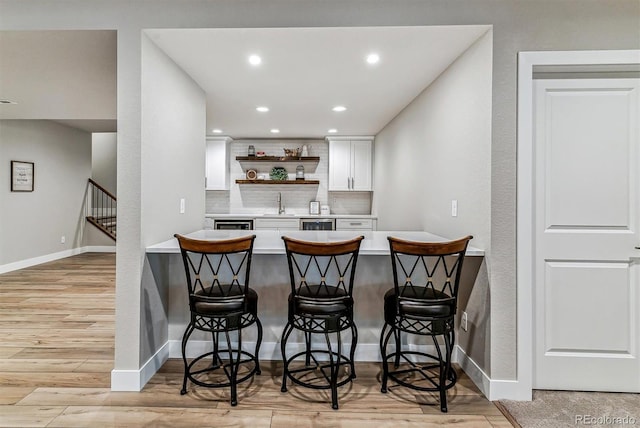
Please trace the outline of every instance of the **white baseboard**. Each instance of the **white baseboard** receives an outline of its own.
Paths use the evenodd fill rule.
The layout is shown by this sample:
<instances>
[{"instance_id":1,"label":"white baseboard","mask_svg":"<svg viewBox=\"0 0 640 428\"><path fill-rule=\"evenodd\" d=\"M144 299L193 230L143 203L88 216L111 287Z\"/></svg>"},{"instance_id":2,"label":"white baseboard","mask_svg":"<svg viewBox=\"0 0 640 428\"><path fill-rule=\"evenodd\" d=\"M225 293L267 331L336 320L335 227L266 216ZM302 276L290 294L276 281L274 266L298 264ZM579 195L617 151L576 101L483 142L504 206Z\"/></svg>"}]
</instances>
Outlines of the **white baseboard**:
<instances>
[{"instance_id":1,"label":"white baseboard","mask_svg":"<svg viewBox=\"0 0 640 428\"><path fill-rule=\"evenodd\" d=\"M23 260L2 265L0 265L0 274L6 273L30 267L49 262L88 252L115 252L115 246L86 246L84 247L78 247L71 249Z\"/></svg>"},{"instance_id":2,"label":"white baseboard","mask_svg":"<svg viewBox=\"0 0 640 428\"><path fill-rule=\"evenodd\" d=\"M502 380L492 379L460 348L456 345L457 359L455 359L463 370L486 397L491 401L506 399L518 401L532 401L532 390L523 390L523 384L516 380Z\"/></svg>"},{"instance_id":3,"label":"white baseboard","mask_svg":"<svg viewBox=\"0 0 640 428\"><path fill-rule=\"evenodd\" d=\"M120 370L114 369L111 373L111 391L141 391L144 386L162 366L169 359L169 342L166 342L139 370Z\"/></svg>"},{"instance_id":4,"label":"white baseboard","mask_svg":"<svg viewBox=\"0 0 640 428\"><path fill-rule=\"evenodd\" d=\"M45 263L69 257L85 252L83 247L80 247L71 249L49 254L36 257L19 261L6 264L0 266L0 274L9 272Z\"/></svg>"},{"instance_id":5,"label":"white baseboard","mask_svg":"<svg viewBox=\"0 0 640 428\"><path fill-rule=\"evenodd\" d=\"M114 253L116 252L116 248L115 244L110 246L85 246L83 252L108 253Z\"/></svg>"},{"instance_id":6,"label":"white baseboard","mask_svg":"<svg viewBox=\"0 0 640 428\"><path fill-rule=\"evenodd\" d=\"M522 382L515 380L492 380L490 393L489 400L493 401L505 399L517 401L532 401L532 390L530 389L523 388Z\"/></svg>"},{"instance_id":7,"label":"white baseboard","mask_svg":"<svg viewBox=\"0 0 640 428\"><path fill-rule=\"evenodd\" d=\"M469 377L485 396L490 399L491 387L491 380L477 364L474 360L469 357L457 344L454 350L454 360L458 363L461 368Z\"/></svg>"}]
</instances>

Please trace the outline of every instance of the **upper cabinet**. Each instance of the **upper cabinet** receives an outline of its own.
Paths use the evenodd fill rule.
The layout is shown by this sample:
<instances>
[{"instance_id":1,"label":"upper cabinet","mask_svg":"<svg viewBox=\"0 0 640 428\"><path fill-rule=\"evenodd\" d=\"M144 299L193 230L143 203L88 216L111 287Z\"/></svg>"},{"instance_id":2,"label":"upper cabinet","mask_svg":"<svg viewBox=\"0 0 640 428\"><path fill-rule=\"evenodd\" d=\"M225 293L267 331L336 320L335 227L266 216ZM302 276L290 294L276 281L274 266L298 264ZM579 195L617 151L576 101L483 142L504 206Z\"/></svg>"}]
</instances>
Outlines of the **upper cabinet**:
<instances>
[{"instance_id":1,"label":"upper cabinet","mask_svg":"<svg viewBox=\"0 0 640 428\"><path fill-rule=\"evenodd\" d=\"M229 190L229 150L232 139L229 137L224 137L206 136L206 181L205 190Z\"/></svg>"},{"instance_id":2,"label":"upper cabinet","mask_svg":"<svg viewBox=\"0 0 640 428\"><path fill-rule=\"evenodd\" d=\"M373 182L372 175L372 169L373 137L326 137L329 144L329 176L328 191L371 191Z\"/></svg>"}]
</instances>

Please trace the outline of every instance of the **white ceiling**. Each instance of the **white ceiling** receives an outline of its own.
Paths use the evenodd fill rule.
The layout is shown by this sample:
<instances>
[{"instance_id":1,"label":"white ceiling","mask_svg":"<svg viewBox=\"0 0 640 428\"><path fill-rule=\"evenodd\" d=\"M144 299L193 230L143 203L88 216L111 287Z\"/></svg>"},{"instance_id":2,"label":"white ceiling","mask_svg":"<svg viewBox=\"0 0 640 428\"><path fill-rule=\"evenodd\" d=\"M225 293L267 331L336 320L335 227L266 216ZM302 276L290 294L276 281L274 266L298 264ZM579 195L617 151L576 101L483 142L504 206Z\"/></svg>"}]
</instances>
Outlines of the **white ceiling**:
<instances>
[{"instance_id":1,"label":"white ceiling","mask_svg":"<svg viewBox=\"0 0 640 428\"><path fill-rule=\"evenodd\" d=\"M0 104L0 119L40 119L53 120L91 132L112 132L116 130L117 92L116 62L117 56L117 35L115 31L100 31L71 30L67 31L0 31L0 99L12 100L18 104Z\"/></svg>"},{"instance_id":2,"label":"white ceiling","mask_svg":"<svg viewBox=\"0 0 640 428\"><path fill-rule=\"evenodd\" d=\"M207 134L212 134L212 129L217 128L233 138L282 138L323 137L331 127L338 130L337 135L375 135L487 30L488 26L427 26L420 27L275 28L241 29L198 29L146 30L147 35L204 89L207 95ZM371 51L380 55L380 62L372 67L364 59ZM262 64L257 67L249 65L248 58L252 53L261 56ZM345 112L337 113L330 110L337 105L348 107ZM257 106L269 106L269 113L260 113L255 110ZM270 133L272 127L281 130L277 135Z\"/></svg>"},{"instance_id":3,"label":"white ceiling","mask_svg":"<svg viewBox=\"0 0 640 428\"><path fill-rule=\"evenodd\" d=\"M147 35L199 84L207 94L207 135L216 127L234 138L315 138L327 136L329 128L336 128L339 135L375 135L488 29L488 26L428 26L424 27L374 27L146 30ZM0 119L48 119L91 132L116 132L117 84L116 77L117 37L115 31L75 31L0 31L0 99L10 99L18 104L0 104ZM261 55L263 62L259 67L251 67L246 60L251 53ZM372 67L364 59L372 51L380 55L380 62ZM337 113L330 109L336 105L345 105L348 111ZM269 113L259 113L254 108L263 104L270 108ZM279 134L269 133L272 128L281 129Z\"/></svg>"}]
</instances>

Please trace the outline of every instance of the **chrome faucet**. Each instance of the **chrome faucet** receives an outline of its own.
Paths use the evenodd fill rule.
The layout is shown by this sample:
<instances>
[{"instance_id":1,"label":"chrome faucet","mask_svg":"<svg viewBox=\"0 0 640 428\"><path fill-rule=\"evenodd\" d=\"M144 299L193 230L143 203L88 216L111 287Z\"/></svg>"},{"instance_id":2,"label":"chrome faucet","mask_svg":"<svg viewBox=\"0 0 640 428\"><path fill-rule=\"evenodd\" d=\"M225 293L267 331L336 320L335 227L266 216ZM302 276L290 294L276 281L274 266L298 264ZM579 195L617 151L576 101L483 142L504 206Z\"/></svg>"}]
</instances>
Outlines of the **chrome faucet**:
<instances>
[{"instance_id":1,"label":"chrome faucet","mask_svg":"<svg viewBox=\"0 0 640 428\"><path fill-rule=\"evenodd\" d=\"M278 192L277 200L278 204L278 213L279 215L284 213L285 211L284 205L282 203L282 199L281 192Z\"/></svg>"}]
</instances>

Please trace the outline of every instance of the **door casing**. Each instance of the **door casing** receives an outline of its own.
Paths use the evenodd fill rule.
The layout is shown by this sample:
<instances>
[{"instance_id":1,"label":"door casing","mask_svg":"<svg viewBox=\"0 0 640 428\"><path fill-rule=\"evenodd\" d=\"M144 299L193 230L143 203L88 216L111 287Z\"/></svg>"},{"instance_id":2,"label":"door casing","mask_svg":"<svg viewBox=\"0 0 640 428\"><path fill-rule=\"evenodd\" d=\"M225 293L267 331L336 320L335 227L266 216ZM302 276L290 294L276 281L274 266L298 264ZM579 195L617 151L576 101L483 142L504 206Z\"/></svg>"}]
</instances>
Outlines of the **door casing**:
<instances>
[{"instance_id":1,"label":"door casing","mask_svg":"<svg viewBox=\"0 0 640 428\"><path fill-rule=\"evenodd\" d=\"M533 75L536 67L569 65L573 66L604 65L626 67L630 65L640 65L640 50L613 50L609 51L564 51L520 52L518 58L518 101L517 112L518 116L517 139L517 220L516 270L517 288L516 292L517 348L517 378L515 382L501 383L499 388L491 388L490 399L495 400L503 398L528 401L532 399L534 338L533 332L534 300L533 286L534 258L533 238L534 234L534 195L533 191L534 179L533 149L534 111Z\"/></svg>"}]
</instances>

